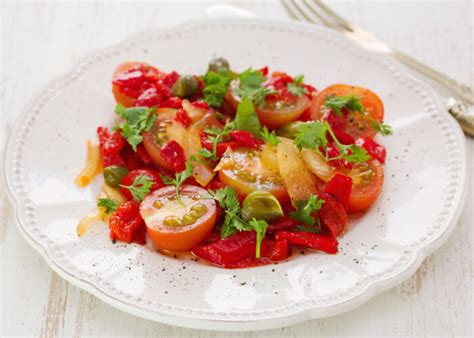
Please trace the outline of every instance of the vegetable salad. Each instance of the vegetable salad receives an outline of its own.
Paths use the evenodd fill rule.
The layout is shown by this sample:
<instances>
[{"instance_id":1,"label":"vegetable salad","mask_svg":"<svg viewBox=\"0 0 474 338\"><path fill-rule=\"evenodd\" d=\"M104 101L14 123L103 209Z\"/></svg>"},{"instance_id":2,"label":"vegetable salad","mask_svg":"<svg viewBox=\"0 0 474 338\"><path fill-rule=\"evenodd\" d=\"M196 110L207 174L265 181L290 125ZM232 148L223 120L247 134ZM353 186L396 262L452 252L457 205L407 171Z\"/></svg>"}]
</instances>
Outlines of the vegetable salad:
<instances>
[{"instance_id":1,"label":"vegetable salad","mask_svg":"<svg viewBox=\"0 0 474 338\"><path fill-rule=\"evenodd\" d=\"M378 134L386 136L391 134L391 128L383 123L384 107L379 97L369 89L345 84L334 84L320 91L306 82L303 75L292 76L283 72L249 68L240 73L233 71L227 59L217 58L211 61L204 75L186 75L173 72L167 73L143 62L127 62L117 66L112 79L112 89L117 105L115 109L116 123L112 128L101 126L97 128L98 146L88 140L86 165L76 179L78 186L85 187L98 175L103 175L103 182L94 210L80 221L76 231L82 236L90 223L100 220L108 223L111 241L145 244L149 239L160 252L177 252L190 251L202 261L224 268L243 268L273 263L287 259L296 247L334 254L338 252L338 239L345 231L349 213L364 211L375 202L382 189L386 149L373 138Z\"/></svg>"}]
</instances>

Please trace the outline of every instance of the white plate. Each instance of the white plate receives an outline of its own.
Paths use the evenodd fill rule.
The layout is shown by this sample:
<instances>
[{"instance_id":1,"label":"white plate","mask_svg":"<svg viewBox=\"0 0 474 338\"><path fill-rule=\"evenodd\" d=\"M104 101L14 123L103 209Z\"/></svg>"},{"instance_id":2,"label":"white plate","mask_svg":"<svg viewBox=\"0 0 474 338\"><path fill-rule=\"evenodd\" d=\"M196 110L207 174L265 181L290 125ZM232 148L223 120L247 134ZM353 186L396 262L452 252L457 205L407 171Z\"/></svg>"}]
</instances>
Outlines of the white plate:
<instances>
[{"instance_id":1,"label":"white plate","mask_svg":"<svg viewBox=\"0 0 474 338\"><path fill-rule=\"evenodd\" d=\"M129 313L169 324L197 328L227 330L250 330L280 327L312 318L331 316L354 308L378 293L401 282L413 273L424 259L445 241L455 226L461 210L466 188L466 155L464 138L458 126L444 110L436 94L427 86L411 76L397 63L385 57L364 51L339 35L319 27L293 23L283 23L259 20L226 20L191 23L171 29L137 35L118 46L100 51L87 58L66 75L49 85L25 107L13 131L7 150L6 179L20 229L28 242L39 251L54 270L64 278L112 305ZM84 162L86 139L94 139L97 125L112 125L114 104L110 82L112 71L118 63L129 60L146 61L168 71L175 69L183 73L203 73L212 56L226 56L235 70L267 65L274 70L284 70L292 74L304 73L308 82L321 89L329 84L338 82L365 86L379 94L386 107L386 122L394 127L394 136L378 139L388 150L383 193L373 207L362 216L351 220L347 234L340 241L339 255L309 254L279 264L248 269L228 270L162 256L148 246L111 244L106 224L96 226L83 238L77 238L75 230L78 219L92 209L99 182L86 189L78 189L72 181Z\"/></svg>"}]
</instances>

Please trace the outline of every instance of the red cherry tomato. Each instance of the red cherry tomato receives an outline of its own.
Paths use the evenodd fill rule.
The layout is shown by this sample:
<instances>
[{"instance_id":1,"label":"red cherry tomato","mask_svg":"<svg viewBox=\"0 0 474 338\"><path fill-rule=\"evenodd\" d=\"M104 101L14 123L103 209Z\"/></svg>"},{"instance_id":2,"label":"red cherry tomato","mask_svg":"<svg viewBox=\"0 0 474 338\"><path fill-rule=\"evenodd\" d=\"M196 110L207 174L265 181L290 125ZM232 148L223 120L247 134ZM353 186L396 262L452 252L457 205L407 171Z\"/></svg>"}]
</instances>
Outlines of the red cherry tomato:
<instances>
[{"instance_id":1,"label":"red cherry tomato","mask_svg":"<svg viewBox=\"0 0 474 338\"><path fill-rule=\"evenodd\" d=\"M368 89L360 87L341 84L336 84L328 87L316 95L312 102L312 114L313 120L327 119L328 111L323 108L327 96L339 96L354 95L360 97L361 103L369 117L376 121L383 122L384 114L384 107L382 102L376 94ZM357 112L353 117L338 127L330 125L335 129L356 138L363 136L373 137L377 132L372 128L370 120L367 119Z\"/></svg>"}]
</instances>

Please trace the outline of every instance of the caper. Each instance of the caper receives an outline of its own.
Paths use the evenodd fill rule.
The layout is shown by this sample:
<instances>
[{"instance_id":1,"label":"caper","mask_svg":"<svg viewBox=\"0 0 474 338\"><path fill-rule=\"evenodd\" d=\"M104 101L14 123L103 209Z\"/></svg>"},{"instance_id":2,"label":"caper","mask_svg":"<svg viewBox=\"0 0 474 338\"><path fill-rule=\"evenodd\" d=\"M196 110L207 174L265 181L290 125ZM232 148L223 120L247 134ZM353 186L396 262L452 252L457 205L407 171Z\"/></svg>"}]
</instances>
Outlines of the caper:
<instances>
[{"instance_id":1,"label":"caper","mask_svg":"<svg viewBox=\"0 0 474 338\"><path fill-rule=\"evenodd\" d=\"M254 218L271 222L284 215L281 206L279 202L274 195L269 192L261 190L256 190L251 193L244 199L242 209L242 216L244 220L250 220Z\"/></svg>"},{"instance_id":2,"label":"caper","mask_svg":"<svg viewBox=\"0 0 474 338\"><path fill-rule=\"evenodd\" d=\"M163 224L166 226L175 227L181 226L183 225L181 221L175 216L168 216L163 220Z\"/></svg>"},{"instance_id":3,"label":"caper","mask_svg":"<svg viewBox=\"0 0 474 338\"><path fill-rule=\"evenodd\" d=\"M198 82L195 76L189 75L182 75L174 84L171 89L172 93L176 96L182 98L188 98L192 96L197 93L198 87Z\"/></svg>"},{"instance_id":4,"label":"caper","mask_svg":"<svg viewBox=\"0 0 474 338\"><path fill-rule=\"evenodd\" d=\"M211 71L219 73L219 72L227 70L230 68L229 63L226 59L221 57L217 57L217 58L212 59L209 63L208 71Z\"/></svg>"},{"instance_id":5,"label":"caper","mask_svg":"<svg viewBox=\"0 0 474 338\"><path fill-rule=\"evenodd\" d=\"M118 187L122 180L129 172L130 171L126 168L121 166L116 165L113 165L106 167L103 172L103 176L106 183L108 185L111 187Z\"/></svg>"},{"instance_id":6,"label":"caper","mask_svg":"<svg viewBox=\"0 0 474 338\"><path fill-rule=\"evenodd\" d=\"M298 131L302 126L306 124L306 122L298 121L294 121L286 124L279 128L276 132L277 135L280 136L288 138L294 139Z\"/></svg>"}]
</instances>

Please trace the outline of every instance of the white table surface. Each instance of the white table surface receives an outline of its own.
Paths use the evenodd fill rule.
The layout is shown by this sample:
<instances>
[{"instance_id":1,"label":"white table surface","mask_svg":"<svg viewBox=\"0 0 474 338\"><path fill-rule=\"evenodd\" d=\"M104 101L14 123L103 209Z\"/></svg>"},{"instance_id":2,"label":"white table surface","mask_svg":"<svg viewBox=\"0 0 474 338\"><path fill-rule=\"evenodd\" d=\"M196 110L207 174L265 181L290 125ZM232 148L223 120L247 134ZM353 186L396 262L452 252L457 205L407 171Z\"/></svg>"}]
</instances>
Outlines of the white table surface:
<instances>
[{"instance_id":1,"label":"white table surface","mask_svg":"<svg viewBox=\"0 0 474 338\"><path fill-rule=\"evenodd\" d=\"M426 260L415 274L401 285L377 296L362 306L350 312L327 319L310 321L282 329L252 333L229 333L191 330L161 324L134 317L115 309L63 280L50 269L39 255L22 238L17 228L2 180L0 187L1 300L2 308L0 336L34 336L53 337L70 336L201 337L268 337L341 336L361 335L366 336L421 336L428 335L451 336L472 336L473 235L473 193L472 176L465 210L455 231L445 245ZM15 118L28 98L50 80L66 71L87 53L116 43L133 33L177 23L190 18L204 17L206 4L193 2L169 2L128 3L64 2L35 3L5 2L0 3L1 26L0 119L0 151L4 148L6 140ZM467 84L474 86L473 49L473 4L469 1L449 1L381 2L365 1L361 2L335 2L330 5L349 19L372 30L388 43ZM247 2L237 4L265 18L289 19L279 3L267 1L255 3ZM468 141L471 173L473 167L474 141L471 137ZM0 168L3 179L3 164Z\"/></svg>"}]
</instances>

